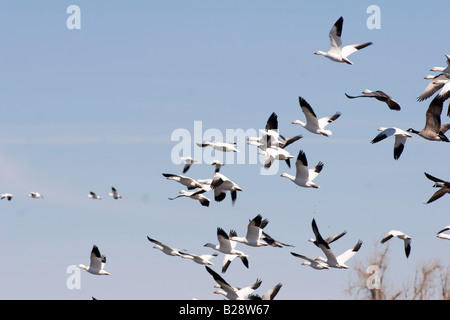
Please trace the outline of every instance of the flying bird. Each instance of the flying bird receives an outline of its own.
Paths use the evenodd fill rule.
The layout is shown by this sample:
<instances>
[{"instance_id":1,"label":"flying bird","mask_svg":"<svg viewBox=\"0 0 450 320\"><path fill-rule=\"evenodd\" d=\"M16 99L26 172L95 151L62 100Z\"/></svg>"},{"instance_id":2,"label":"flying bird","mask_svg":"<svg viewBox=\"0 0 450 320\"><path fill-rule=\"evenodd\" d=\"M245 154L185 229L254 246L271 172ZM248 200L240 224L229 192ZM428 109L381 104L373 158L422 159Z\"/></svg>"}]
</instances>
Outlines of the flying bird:
<instances>
[{"instance_id":1,"label":"flying bird","mask_svg":"<svg viewBox=\"0 0 450 320\"><path fill-rule=\"evenodd\" d=\"M287 173L283 173L279 176L284 177L289 179L297 185L303 187L310 188L308 187L316 188L320 187L315 183L313 181L319 174L322 170L324 165L321 161L315 167L308 169L308 164L305 153L300 149L297 159L296 164L296 175L295 177Z\"/></svg>"},{"instance_id":2,"label":"flying bird","mask_svg":"<svg viewBox=\"0 0 450 320\"><path fill-rule=\"evenodd\" d=\"M211 183L211 187L214 191L214 197L215 201L220 202L226 197L226 192L229 191L231 195L232 205L234 205L237 198L237 191L244 191L237 184L224 175L218 172L216 172Z\"/></svg>"},{"instance_id":3,"label":"flying bird","mask_svg":"<svg viewBox=\"0 0 450 320\"><path fill-rule=\"evenodd\" d=\"M247 232L245 237L238 237L237 235L230 238L231 240L246 244L246 245L256 247L267 246L268 244L262 240L262 231L268 223L268 220L266 219L263 220L261 215L259 213L256 217L249 221L247 228Z\"/></svg>"},{"instance_id":4,"label":"flying bird","mask_svg":"<svg viewBox=\"0 0 450 320\"><path fill-rule=\"evenodd\" d=\"M218 160L214 160L210 162L210 164L215 166L215 172L219 172L221 167L225 165L224 163Z\"/></svg>"},{"instance_id":5,"label":"flying bird","mask_svg":"<svg viewBox=\"0 0 450 320\"><path fill-rule=\"evenodd\" d=\"M197 160L191 157L181 157L181 160L183 160L185 164L183 168L183 174L187 172L193 163Z\"/></svg>"},{"instance_id":6,"label":"flying bird","mask_svg":"<svg viewBox=\"0 0 450 320\"><path fill-rule=\"evenodd\" d=\"M203 265L213 265L213 263L209 260L219 255L217 253L201 255L197 255L189 253L183 252L179 252L183 255L180 256L185 259L189 259L194 261L195 263Z\"/></svg>"},{"instance_id":7,"label":"flying bird","mask_svg":"<svg viewBox=\"0 0 450 320\"><path fill-rule=\"evenodd\" d=\"M378 90L376 91L372 91L368 89L367 89L362 92L362 95L355 96L351 96L346 93L345 94L348 98L352 99L361 97L365 97L374 98L379 101L384 102L386 103L390 110L400 111L402 109L401 108L398 102L394 100L391 96L382 91Z\"/></svg>"},{"instance_id":8,"label":"flying bird","mask_svg":"<svg viewBox=\"0 0 450 320\"><path fill-rule=\"evenodd\" d=\"M35 199L39 198L43 198L43 197L40 193L36 192L30 192L28 195L28 197L33 198L37 198Z\"/></svg>"},{"instance_id":9,"label":"flying bird","mask_svg":"<svg viewBox=\"0 0 450 320\"><path fill-rule=\"evenodd\" d=\"M96 199L98 200L103 199L101 197L96 194L96 193L91 191L88 195L89 198Z\"/></svg>"},{"instance_id":10,"label":"flying bird","mask_svg":"<svg viewBox=\"0 0 450 320\"><path fill-rule=\"evenodd\" d=\"M181 194L173 198L169 198L169 200L174 200L180 197L188 197L195 200L198 200L201 205L204 206L209 207L210 201L207 197L202 194L208 191L202 187L201 189L192 191L180 190L179 193Z\"/></svg>"},{"instance_id":11,"label":"flying bird","mask_svg":"<svg viewBox=\"0 0 450 320\"><path fill-rule=\"evenodd\" d=\"M434 141L439 141L450 142L448 138L445 136L445 132L450 129L450 124L441 125L441 116L443 105L444 100L437 95L431 102L426 112L426 120L425 127L420 131L410 128L406 131L414 133L418 135L427 140Z\"/></svg>"},{"instance_id":12,"label":"flying bird","mask_svg":"<svg viewBox=\"0 0 450 320\"><path fill-rule=\"evenodd\" d=\"M81 268L92 274L97 275L110 275L110 273L104 270L104 268L106 261L106 256L102 255L101 254L97 246L95 245L94 244L90 257L90 265L88 266L82 264L78 264L77 267Z\"/></svg>"},{"instance_id":13,"label":"flying bird","mask_svg":"<svg viewBox=\"0 0 450 320\"><path fill-rule=\"evenodd\" d=\"M440 189L433 194L427 202L427 204L428 204L440 198L446 194L450 193L450 182L445 180L439 179L425 172L425 176L436 183L432 186Z\"/></svg>"},{"instance_id":14,"label":"flying bird","mask_svg":"<svg viewBox=\"0 0 450 320\"><path fill-rule=\"evenodd\" d=\"M186 176L167 173L166 173L161 174L169 180L172 180L178 182L183 185L187 187L188 190L192 190L198 188L202 188L202 185L197 181L196 180Z\"/></svg>"},{"instance_id":15,"label":"flying bird","mask_svg":"<svg viewBox=\"0 0 450 320\"><path fill-rule=\"evenodd\" d=\"M330 46L328 52L326 52L319 50L314 53L317 55L322 55L335 62L341 63L353 64L348 58L349 55L372 44L372 42L369 42L349 45L342 47L342 42L341 38L343 23L343 17L340 17L335 23L331 29L329 33L330 42Z\"/></svg>"},{"instance_id":16,"label":"flying bird","mask_svg":"<svg viewBox=\"0 0 450 320\"><path fill-rule=\"evenodd\" d=\"M328 265L320 261L318 261L297 253L292 252L290 253L294 256L302 259L306 261L302 262L302 265L306 265L309 266L314 269L318 270L322 270L329 269Z\"/></svg>"},{"instance_id":17,"label":"flying bird","mask_svg":"<svg viewBox=\"0 0 450 320\"><path fill-rule=\"evenodd\" d=\"M275 238L273 238L265 232L263 230L262 234L261 239L266 242L269 246L281 248L284 246L290 247L294 247L293 245L287 244L274 239Z\"/></svg>"},{"instance_id":18,"label":"flying bird","mask_svg":"<svg viewBox=\"0 0 450 320\"><path fill-rule=\"evenodd\" d=\"M310 104L303 98L299 96L299 103L302 110L306 118L306 123L300 120L295 120L291 123L300 125L310 132L316 134L321 134L328 137L332 135L332 131L325 129L329 124L339 118L341 114L340 112L337 112L333 115L328 117L318 118Z\"/></svg>"},{"instance_id":19,"label":"flying bird","mask_svg":"<svg viewBox=\"0 0 450 320\"><path fill-rule=\"evenodd\" d=\"M157 240L153 239L148 236L147 235L147 239L151 242L155 244L153 247L153 248L161 250L161 251L167 255L172 256L182 256L182 253L178 249L168 246Z\"/></svg>"},{"instance_id":20,"label":"flying bird","mask_svg":"<svg viewBox=\"0 0 450 320\"><path fill-rule=\"evenodd\" d=\"M406 257L408 258L410 254L411 248L411 237L400 231L396 230L391 230L382 238L381 243L384 243L391 239L391 238L396 237L404 241L404 245Z\"/></svg>"},{"instance_id":21,"label":"flying bird","mask_svg":"<svg viewBox=\"0 0 450 320\"><path fill-rule=\"evenodd\" d=\"M202 142L204 143L197 143L198 146L203 148L206 147L211 147L217 150L225 152L239 152L239 150L234 146L237 144L233 143L216 142L206 141Z\"/></svg>"},{"instance_id":22,"label":"flying bird","mask_svg":"<svg viewBox=\"0 0 450 320\"><path fill-rule=\"evenodd\" d=\"M8 199L6 200L11 201L13 197L13 195L9 193L2 193L4 194L0 194L0 198L3 199Z\"/></svg>"},{"instance_id":23,"label":"flying bird","mask_svg":"<svg viewBox=\"0 0 450 320\"><path fill-rule=\"evenodd\" d=\"M222 290L217 290L213 293L224 295L227 299L232 300L244 300L248 295L252 293L258 288L259 288L262 282L260 279L257 279L255 283L250 286L239 289L230 285L217 273L207 266L204 266L208 272L215 280Z\"/></svg>"},{"instance_id":24,"label":"flying bird","mask_svg":"<svg viewBox=\"0 0 450 320\"><path fill-rule=\"evenodd\" d=\"M321 241L324 240L328 245L339 239L344 236L347 232L348 231L345 231L336 235L331 236L325 239L320 240L320 241L316 238L317 239L311 238L309 238L308 241L313 243L314 244L318 247L320 247ZM314 234L320 235L315 219L313 219L312 222L312 226Z\"/></svg>"},{"instance_id":25,"label":"flying bird","mask_svg":"<svg viewBox=\"0 0 450 320\"><path fill-rule=\"evenodd\" d=\"M111 186L111 191L113 192L109 193L107 194L115 199L120 199L123 197L117 192L116 188L112 187Z\"/></svg>"},{"instance_id":26,"label":"flying bird","mask_svg":"<svg viewBox=\"0 0 450 320\"><path fill-rule=\"evenodd\" d=\"M383 140L392 135L395 137L393 154L395 160L398 160L402 153L404 149L404 148L407 138L412 138L412 135L401 129L394 127L384 128L386 127L381 127L377 130L381 132L370 142L373 144Z\"/></svg>"},{"instance_id":27,"label":"flying bird","mask_svg":"<svg viewBox=\"0 0 450 320\"><path fill-rule=\"evenodd\" d=\"M222 273L225 273L231 263L235 259L233 258L239 257L247 269L249 265L247 257L249 257L245 253L241 251L236 249L237 242L230 239L237 234L231 229L229 236L222 228L218 227L217 230L217 237L219 244L216 245L211 243L207 243L203 246L208 247L225 254L222 266Z\"/></svg>"}]
</instances>

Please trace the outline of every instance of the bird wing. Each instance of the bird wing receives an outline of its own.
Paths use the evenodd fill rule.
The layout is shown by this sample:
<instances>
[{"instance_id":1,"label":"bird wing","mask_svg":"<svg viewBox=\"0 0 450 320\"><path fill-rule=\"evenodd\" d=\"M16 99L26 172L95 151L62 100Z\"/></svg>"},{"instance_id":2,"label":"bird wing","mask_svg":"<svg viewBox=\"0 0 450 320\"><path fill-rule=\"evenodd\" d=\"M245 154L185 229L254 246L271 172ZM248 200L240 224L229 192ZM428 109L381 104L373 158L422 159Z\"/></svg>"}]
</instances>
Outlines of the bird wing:
<instances>
[{"instance_id":1,"label":"bird wing","mask_svg":"<svg viewBox=\"0 0 450 320\"><path fill-rule=\"evenodd\" d=\"M350 55L355 52L368 46L372 44L372 42L368 42L364 43L348 45L342 48L341 56L344 58L348 57Z\"/></svg>"},{"instance_id":2,"label":"bird wing","mask_svg":"<svg viewBox=\"0 0 450 320\"><path fill-rule=\"evenodd\" d=\"M390 127L385 129L376 136L371 142L373 144L383 140L390 136L391 136L396 132L395 128Z\"/></svg>"},{"instance_id":3,"label":"bird wing","mask_svg":"<svg viewBox=\"0 0 450 320\"><path fill-rule=\"evenodd\" d=\"M220 246L226 250L232 251L233 247L228 235L226 233L222 228L218 227L217 230L217 236Z\"/></svg>"},{"instance_id":4,"label":"bird wing","mask_svg":"<svg viewBox=\"0 0 450 320\"><path fill-rule=\"evenodd\" d=\"M106 257L101 255L99 250L97 246L95 245L94 244L90 257L90 268L92 269L101 270L103 267L104 263L106 263Z\"/></svg>"},{"instance_id":5,"label":"bird wing","mask_svg":"<svg viewBox=\"0 0 450 320\"><path fill-rule=\"evenodd\" d=\"M427 202L427 204L428 204L440 198L445 195L445 194L450 193L450 188L443 186L437 191L433 194Z\"/></svg>"},{"instance_id":6,"label":"bird wing","mask_svg":"<svg viewBox=\"0 0 450 320\"><path fill-rule=\"evenodd\" d=\"M340 112L337 112L333 115L328 117L324 117L319 119L318 122L319 127L323 129L324 128L329 124L339 118L341 114Z\"/></svg>"},{"instance_id":7,"label":"bird wing","mask_svg":"<svg viewBox=\"0 0 450 320\"><path fill-rule=\"evenodd\" d=\"M309 174L309 180L311 181L315 179L322 170L324 165L323 162L319 162L315 167L308 170Z\"/></svg>"},{"instance_id":8,"label":"bird wing","mask_svg":"<svg viewBox=\"0 0 450 320\"><path fill-rule=\"evenodd\" d=\"M337 264L338 262L336 257L332 251L328 244L322 237L318 229L318 228L314 218L312 221L312 227L314 235L315 235L318 247L323 251L327 258L329 264Z\"/></svg>"},{"instance_id":9,"label":"bird wing","mask_svg":"<svg viewBox=\"0 0 450 320\"><path fill-rule=\"evenodd\" d=\"M235 292L234 288L227 283L222 277L210 268L207 266L205 266L205 267L209 274L211 274L214 279L221 288L228 293L235 293Z\"/></svg>"},{"instance_id":10,"label":"bird wing","mask_svg":"<svg viewBox=\"0 0 450 320\"><path fill-rule=\"evenodd\" d=\"M296 162L296 178L306 180L308 180L309 175L308 164L305 153L301 150L300 149Z\"/></svg>"},{"instance_id":11,"label":"bird wing","mask_svg":"<svg viewBox=\"0 0 450 320\"><path fill-rule=\"evenodd\" d=\"M348 232L345 231L341 233L333 236L331 236L325 239L325 241L329 244L330 244L335 241L342 237L343 236Z\"/></svg>"},{"instance_id":12,"label":"bird wing","mask_svg":"<svg viewBox=\"0 0 450 320\"><path fill-rule=\"evenodd\" d=\"M306 118L306 122L311 125L318 126L318 120L316 115L314 111L310 105L306 100L301 97L299 97L299 100L300 106Z\"/></svg>"},{"instance_id":13,"label":"bird wing","mask_svg":"<svg viewBox=\"0 0 450 320\"><path fill-rule=\"evenodd\" d=\"M356 245L352 248L346 251L340 255L336 258L339 263L339 264L343 264L357 253L360 248L362 244L362 242L363 241L359 240Z\"/></svg>"},{"instance_id":14,"label":"bird wing","mask_svg":"<svg viewBox=\"0 0 450 320\"><path fill-rule=\"evenodd\" d=\"M441 123L441 119L440 119L443 106L443 101L445 101L437 96L431 101L431 102L426 112L426 122L424 130L427 131L431 131L437 133L440 131Z\"/></svg>"},{"instance_id":15,"label":"bird wing","mask_svg":"<svg viewBox=\"0 0 450 320\"><path fill-rule=\"evenodd\" d=\"M329 33L330 42L330 46L329 51L332 52L339 54L341 53L342 45L341 37L343 24L343 17L340 17L335 23L332 27Z\"/></svg>"},{"instance_id":16,"label":"bird wing","mask_svg":"<svg viewBox=\"0 0 450 320\"><path fill-rule=\"evenodd\" d=\"M250 240L257 241L261 238L262 232L261 226L262 220L262 216L258 214L255 218L248 223L247 230L246 238L250 241Z\"/></svg>"},{"instance_id":17,"label":"bird wing","mask_svg":"<svg viewBox=\"0 0 450 320\"><path fill-rule=\"evenodd\" d=\"M257 279L255 283L250 286L242 288L236 291L236 292L240 298L243 298L252 293L258 288L259 288L263 280Z\"/></svg>"}]
</instances>

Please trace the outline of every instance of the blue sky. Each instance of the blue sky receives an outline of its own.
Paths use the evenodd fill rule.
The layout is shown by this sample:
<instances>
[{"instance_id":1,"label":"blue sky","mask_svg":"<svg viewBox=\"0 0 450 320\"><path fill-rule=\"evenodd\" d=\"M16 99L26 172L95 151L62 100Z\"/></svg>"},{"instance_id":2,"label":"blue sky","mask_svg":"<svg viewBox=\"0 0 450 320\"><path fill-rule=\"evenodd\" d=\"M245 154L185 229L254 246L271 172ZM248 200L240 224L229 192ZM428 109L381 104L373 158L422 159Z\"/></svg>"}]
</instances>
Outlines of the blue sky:
<instances>
[{"instance_id":1,"label":"blue sky","mask_svg":"<svg viewBox=\"0 0 450 320\"><path fill-rule=\"evenodd\" d=\"M437 1L404 4L390 1L305 2L295 1L144 1L122 2L96 1L5 1L0 2L1 51L0 104L0 192L14 193L12 202L0 201L0 205L1 299L146 299L223 299L213 293L214 281L203 267L187 260L167 256L152 248L147 235L164 243L196 254L213 253L204 243L217 242L216 228L233 229L244 236L248 220L259 214L270 221L265 231L296 248L255 248L237 245L249 255L249 270L236 260L222 277L235 286L245 286L261 278L260 294L279 282L283 283L278 299L349 299L344 291L354 275L351 270L316 271L302 265L289 251L315 257L323 253L306 240L312 236L311 221L314 217L324 236L347 230L347 235L333 245L336 252L348 250L361 238L363 248L348 264L365 263L382 236L391 229L401 230L413 237L411 256L406 260L400 240L390 243L391 276L400 285L411 280L417 266L433 258L448 266L448 242L435 237L436 232L449 223L447 197L425 206L434 189L423 173L450 179L442 158L449 155L449 145L426 141L417 136L409 140L399 161L392 159L393 138L371 145L381 126L422 129L429 100L420 103L415 100L428 83L423 78L433 66L445 66L447 17L450 4ZM304 150L311 165L324 161L324 169L317 179L320 189L304 189L279 176L282 172L295 172L281 162L278 175L260 175L261 164L228 164L221 171L243 188L234 207L228 198L205 209L191 199L170 200L183 186L162 177L162 172L181 173L182 167L170 157L177 142L170 139L174 130L183 129L194 134L194 123L201 120L203 133L210 128L225 134L227 129L260 130L272 112L278 113L280 131L286 136L302 134L303 138L288 148L292 155ZM340 16L344 16L343 44L373 41L372 45L350 56L355 65L338 64L312 53L329 48L328 31ZM306 98L318 115L327 116L339 110L343 115L330 126L332 137L315 136L290 122L304 118L298 105L298 96ZM93 243L107 256L106 268L112 276L100 277L81 272L81 289L67 289L67 266L88 262ZM347 99L344 94L357 95L366 88L388 92L401 104L401 112L390 111L383 103L368 99ZM81 30L66 28L67 6L74 4L81 8ZM381 9L381 29L367 29L367 7L376 4ZM214 172L212 167L205 163L194 165L187 174L194 178L211 178ZM106 195L114 185L124 198L116 201ZM26 197L31 190L41 192L45 199L37 200ZM86 196L92 190L104 197L100 202ZM223 256L217 256L213 268L219 272ZM246 156L257 151L253 147L245 146ZM445 112L441 121L450 122Z\"/></svg>"}]
</instances>

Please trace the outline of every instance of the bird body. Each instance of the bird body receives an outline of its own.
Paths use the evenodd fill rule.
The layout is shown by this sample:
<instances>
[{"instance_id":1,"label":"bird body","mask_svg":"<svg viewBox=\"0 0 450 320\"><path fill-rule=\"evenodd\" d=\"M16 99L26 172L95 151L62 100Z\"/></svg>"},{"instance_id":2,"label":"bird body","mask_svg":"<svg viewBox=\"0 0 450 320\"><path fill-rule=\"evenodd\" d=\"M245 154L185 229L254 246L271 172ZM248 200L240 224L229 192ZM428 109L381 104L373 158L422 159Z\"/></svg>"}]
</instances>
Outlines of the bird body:
<instances>
[{"instance_id":1,"label":"bird body","mask_svg":"<svg viewBox=\"0 0 450 320\"><path fill-rule=\"evenodd\" d=\"M400 231L396 230L391 230L382 238L381 243L384 243L391 239L391 238L396 237L404 241L404 245L406 257L408 258L410 254L411 248L411 237Z\"/></svg>"}]
</instances>

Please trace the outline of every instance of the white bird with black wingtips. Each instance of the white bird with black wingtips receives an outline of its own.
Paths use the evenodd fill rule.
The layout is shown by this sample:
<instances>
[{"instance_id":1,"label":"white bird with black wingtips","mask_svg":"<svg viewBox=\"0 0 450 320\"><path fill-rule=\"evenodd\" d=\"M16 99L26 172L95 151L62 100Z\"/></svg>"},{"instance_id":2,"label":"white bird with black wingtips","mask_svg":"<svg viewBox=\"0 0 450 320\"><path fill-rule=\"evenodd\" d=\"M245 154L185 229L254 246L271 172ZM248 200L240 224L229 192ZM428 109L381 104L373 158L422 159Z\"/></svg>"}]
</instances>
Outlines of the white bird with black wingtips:
<instances>
[{"instance_id":1,"label":"white bird with black wingtips","mask_svg":"<svg viewBox=\"0 0 450 320\"><path fill-rule=\"evenodd\" d=\"M211 147L217 150L225 152L239 152L239 150L235 148L236 143L214 142L209 141L205 141L201 143L197 143L198 146L203 148L206 147Z\"/></svg>"},{"instance_id":2,"label":"white bird with black wingtips","mask_svg":"<svg viewBox=\"0 0 450 320\"><path fill-rule=\"evenodd\" d=\"M201 184L196 180L192 178L186 176L174 174L166 173L161 174L169 180L172 180L177 182L187 187L188 190L192 190L198 188L202 188L202 184Z\"/></svg>"},{"instance_id":3,"label":"white bird with black wingtips","mask_svg":"<svg viewBox=\"0 0 450 320\"><path fill-rule=\"evenodd\" d=\"M211 183L211 187L214 191L214 197L215 201L220 202L226 197L226 192L229 191L231 195L232 205L234 205L237 198L237 191L242 191L244 190L234 182L224 175L218 172L216 172Z\"/></svg>"},{"instance_id":4,"label":"white bird with black wingtips","mask_svg":"<svg viewBox=\"0 0 450 320\"><path fill-rule=\"evenodd\" d=\"M408 258L410 254L411 250L411 237L402 232L398 230L391 230L382 238L381 243L384 243L391 239L391 238L396 237L404 241L404 246L406 257Z\"/></svg>"},{"instance_id":5,"label":"white bird with black wingtips","mask_svg":"<svg viewBox=\"0 0 450 320\"><path fill-rule=\"evenodd\" d=\"M300 254L293 252L291 252L292 255L298 258L305 260L305 261L300 264L304 265L309 266L314 269L319 270L324 270L329 269L328 265L320 261L318 261Z\"/></svg>"},{"instance_id":6,"label":"white bird with black wingtips","mask_svg":"<svg viewBox=\"0 0 450 320\"><path fill-rule=\"evenodd\" d=\"M120 199L123 197L117 192L116 188L112 187L111 186L111 191L113 192L109 193L108 194L108 195L115 199Z\"/></svg>"},{"instance_id":7,"label":"white bird with black wingtips","mask_svg":"<svg viewBox=\"0 0 450 320\"><path fill-rule=\"evenodd\" d=\"M377 130L381 132L370 142L373 144L383 140L390 136L394 136L395 138L393 155L395 160L398 160L402 153L404 149L407 138L412 138L412 135L401 129L394 127L381 127Z\"/></svg>"},{"instance_id":8,"label":"white bird with black wingtips","mask_svg":"<svg viewBox=\"0 0 450 320\"><path fill-rule=\"evenodd\" d=\"M92 199L98 200L102 199L101 197L96 194L96 193L91 191L87 196Z\"/></svg>"},{"instance_id":9,"label":"white bird with black wingtips","mask_svg":"<svg viewBox=\"0 0 450 320\"><path fill-rule=\"evenodd\" d=\"M11 201L13 197L14 196L10 193L2 193L4 194L0 194L0 198L3 199L8 199L6 200Z\"/></svg>"},{"instance_id":10,"label":"white bird with black wingtips","mask_svg":"<svg viewBox=\"0 0 450 320\"><path fill-rule=\"evenodd\" d=\"M291 123L300 125L310 132L316 134L320 134L328 137L332 135L332 131L325 128L332 122L339 118L341 114L340 112L337 112L333 115L328 117L318 118L316 114L310 104L303 98L299 96L299 103L302 110L306 118L306 123L300 120L295 120Z\"/></svg>"},{"instance_id":11,"label":"white bird with black wingtips","mask_svg":"<svg viewBox=\"0 0 450 320\"><path fill-rule=\"evenodd\" d=\"M219 244L216 245L211 243L207 243L203 246L209 247L217 251L225 254L222 266L222 273L225 273L232 261L237 257L239 257L245 266L248 268L249 264L247 259L248 255L241 251L236 249L237 242L230 239L237 234L232 230L228 236L222 228L218 227L217 230L217 237Z\"/></svg>"},{"instance_id":12,"label":"white bird with black wingtips","mask_svg":"<svg viewBox=\"0 0 450 320\"><path fill-rule=\"evenodd\" d=\"M151 242L155 244L153 247L154 248L160 250L167 255L172 256L182 256L179 249L173 248L157 240L153 239L148 236L147 235L147 239Z\"/></svg>"},{"instance_id":13,"label":"white bird with black wingtips","mask_svg":"<svg viewBox=\"0 0 450 320\"><path fill-rule=\"evenodd\" d=\"M349 45L342 47L342 41L341 39L343 23L343 17L340 17L335 23L331 29L329 33L330 42L330 46L328 52L326 52L319 50L314 53L317 55L322 55L331 60L335 62L341 63L353 64L348 58L349 55L372 44L372 42L369 42Z\"/></svg>"},{"instance_id":14,"label":"white bird with black wingtips","mask_svg":"<svg viewBox=\"0 0 450 320\"><path fill-rule=\"evenodd\" d=\"M90 261L90 265L88 266L82 264L78 264L77 267L81 268L92 274L97 275L110 275L110 273L104 270L104 267L106 263L106 256L102 255L101 254L97 246L95 245L94 244L92 251L91 249Z\"/></svg>"},{"instance_id":15,"label":"white bird with black wingtips","mask_svg":"<svg viewBox=\"0 0 450 320\"><path fill-rule=\"evenodd\" d=\"M187 197L196 200L198 200L201 205L204 206L209 207L210 201L207 197L202 194L208 191L207 190L207 189L202 188L202 189L192 191L180 190L179 193L181 194L173 198L169 198L169 200L174 200L180 197Z\"/></svg>"},{"instance_id":16,"label":"white bird with black wingtips","mask_svg":"<svg viewBox=\"0 0 450 320\"><path fill-rule=\"evenodd\" d=\"M305 153L300 149L297 159L296 164L296 175L294 176L287 173L283 173L279 176L287 178L297 185L301 187L310 188L319 188L319 186L315 183L313 181L319 174L322 170L324 165L321 161L316 166L312 168L308 168L308 164Z\"/></svg>"},{"instance_id":17,"label":"white bird with black wingtips","mask_svg":"<svg viewBox=\"0 0 450 320\"><path fill-rule=\"evenodd\" d=\"M247 232L245 237L234 236L229 239L245 244L249 246L256 247L267 246L268 244L262 241L262 231L268 223L268 220L266 219L263 220L261 215L259 213L256 217L249 221L247 228Z\"/></svg>"}]
</instances>

